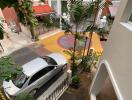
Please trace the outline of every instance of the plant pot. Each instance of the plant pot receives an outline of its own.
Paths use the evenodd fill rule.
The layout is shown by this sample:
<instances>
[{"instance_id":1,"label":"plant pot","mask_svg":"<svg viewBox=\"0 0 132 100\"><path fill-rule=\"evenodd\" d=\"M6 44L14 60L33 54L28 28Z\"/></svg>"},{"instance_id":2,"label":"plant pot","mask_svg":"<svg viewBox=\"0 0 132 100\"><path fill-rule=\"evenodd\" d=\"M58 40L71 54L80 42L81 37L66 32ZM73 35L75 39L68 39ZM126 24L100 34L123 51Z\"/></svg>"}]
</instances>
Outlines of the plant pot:
<instances>
[{"instance_id":1,"label":"plant pot","mask_svg":"<svg viewBox=\"0 0 132 100\"><path fill-rule=\"evenodd\" d=\"M80 87L80 83L72 83L71 86L72 87L76 89L78 89Z\"/></svg>"},{"instance_id":2,"label":"plant pot","mask_svg":"<svg viewBox=\"0 0 132 100\"><path fill-rule=\"evenodd\" d=\"M107 41L107 39L105 38L100 38L100 41Z\"/></svg>"}]
</instances>

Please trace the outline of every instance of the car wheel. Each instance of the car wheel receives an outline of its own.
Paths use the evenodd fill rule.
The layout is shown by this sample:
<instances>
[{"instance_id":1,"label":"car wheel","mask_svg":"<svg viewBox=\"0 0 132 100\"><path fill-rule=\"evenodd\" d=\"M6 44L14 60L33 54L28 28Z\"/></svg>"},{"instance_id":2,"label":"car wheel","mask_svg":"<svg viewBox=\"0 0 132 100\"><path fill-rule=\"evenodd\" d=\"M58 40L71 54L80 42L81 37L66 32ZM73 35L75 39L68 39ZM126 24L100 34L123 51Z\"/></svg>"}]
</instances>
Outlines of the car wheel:
<instances>
[{"instance_id":1,"label":"car wheel","mask_svg":"<svg viewBox=\"0 0 132 100\"><path fill-rule=\"evenodd\" d=\"M34 89L30 91L29 94L33 96L36 94L37 90L38 89Z\"/></svg>"}]
</instances>

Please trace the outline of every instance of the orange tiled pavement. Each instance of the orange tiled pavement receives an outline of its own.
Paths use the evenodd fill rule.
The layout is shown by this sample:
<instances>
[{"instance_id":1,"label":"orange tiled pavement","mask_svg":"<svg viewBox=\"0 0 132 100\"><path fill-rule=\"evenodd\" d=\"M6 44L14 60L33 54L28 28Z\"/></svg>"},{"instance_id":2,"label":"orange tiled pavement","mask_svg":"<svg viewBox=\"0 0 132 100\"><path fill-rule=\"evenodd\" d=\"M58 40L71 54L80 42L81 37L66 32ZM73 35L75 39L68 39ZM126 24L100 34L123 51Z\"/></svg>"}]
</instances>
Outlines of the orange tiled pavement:
<instances>
[{"instance_id":1,"label":"orange tiled pavement","mask_svg":"<svg viewBox=\"0 0 132 100\"><path fill-rule=\"evenodd\" d=\"M68 59L71 57L64 52L65 49L58 44L58 39L66 34L63 33L65 32L60 32L58 33L53 35L47 38L42 39L37 42L45 47L43 48L45 48L50 51L53 52L58 52L62 54ZM97 34L93 34L92 42L92 46L90 47L94 48L94 50L98 52L102 52L103 50L99 39Z\"/></svg>"}]
</instances>

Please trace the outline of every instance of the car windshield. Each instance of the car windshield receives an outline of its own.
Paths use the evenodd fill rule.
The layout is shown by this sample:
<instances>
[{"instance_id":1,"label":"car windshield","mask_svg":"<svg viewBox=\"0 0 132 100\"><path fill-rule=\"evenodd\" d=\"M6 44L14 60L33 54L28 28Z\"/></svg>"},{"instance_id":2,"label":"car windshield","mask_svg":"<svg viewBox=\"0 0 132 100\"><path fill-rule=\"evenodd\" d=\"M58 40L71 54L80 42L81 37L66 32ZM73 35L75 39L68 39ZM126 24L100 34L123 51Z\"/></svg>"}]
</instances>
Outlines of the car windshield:
<instances>
[{"instance_id":1,"label":"car windshield","mask_svg":"<svg viewBox=\"0 0 132 100\"><path fill-rule=\"evenodd\" d=\"M20 73L22 74L17 75L17 77L11 81L14 83L15 87L16 85L18 88L22 88L23 84L25 83L28 78L24 73Z\"/></svg>"},{"instance_id":2,"label":"car windshield","mask_svg":"<svg viewBox=\"0 0 132 100\"><path fill-rule=\"evenodd\" d=\"M49 65L57 65L56 61L50 57L47 57L47 56L43 58L48 64Z\"/></svg>"}]
</instances>

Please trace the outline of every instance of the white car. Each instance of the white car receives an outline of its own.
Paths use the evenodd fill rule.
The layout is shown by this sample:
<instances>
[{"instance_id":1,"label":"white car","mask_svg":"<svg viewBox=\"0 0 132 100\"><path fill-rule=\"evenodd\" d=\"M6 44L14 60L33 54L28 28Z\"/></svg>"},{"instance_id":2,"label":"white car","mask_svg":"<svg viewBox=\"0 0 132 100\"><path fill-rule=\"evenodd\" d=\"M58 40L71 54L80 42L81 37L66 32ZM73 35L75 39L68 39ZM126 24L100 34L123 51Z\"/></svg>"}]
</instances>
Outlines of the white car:
<instances>
[{"instance_id":1,"label":"white car","mask_svg":"<svg viewBox=\"0 0 132 100\"><path fill-rule=\"evenodd\" d=\"M54 76L62 70L63 68L67 63L66 59L60 54L58 53L53 53L48 55L43 58L37 58L27 63L22 66L22 74L18 76L17 77L16 79L7 81L3 81L3 87L4 91L8 98L13 97L11 96L16 96L21 93L33 93L33 95L36 91L38 89Z\"/></svg>"}]
</instances>

